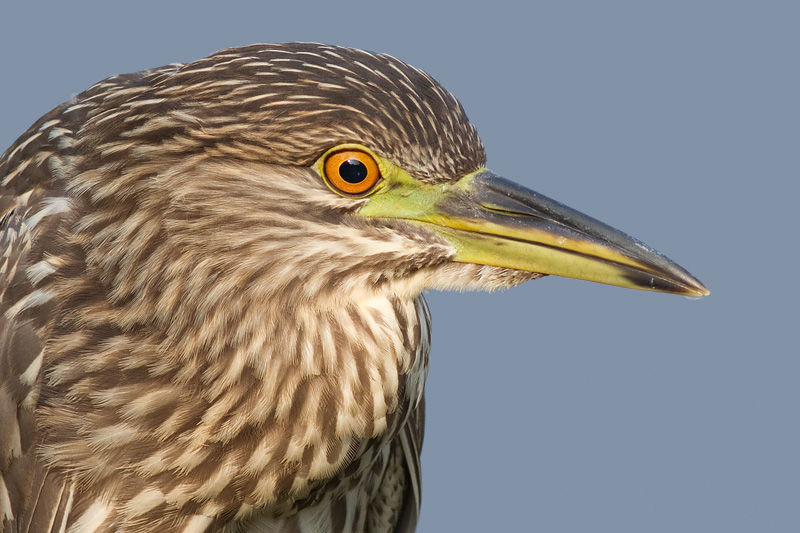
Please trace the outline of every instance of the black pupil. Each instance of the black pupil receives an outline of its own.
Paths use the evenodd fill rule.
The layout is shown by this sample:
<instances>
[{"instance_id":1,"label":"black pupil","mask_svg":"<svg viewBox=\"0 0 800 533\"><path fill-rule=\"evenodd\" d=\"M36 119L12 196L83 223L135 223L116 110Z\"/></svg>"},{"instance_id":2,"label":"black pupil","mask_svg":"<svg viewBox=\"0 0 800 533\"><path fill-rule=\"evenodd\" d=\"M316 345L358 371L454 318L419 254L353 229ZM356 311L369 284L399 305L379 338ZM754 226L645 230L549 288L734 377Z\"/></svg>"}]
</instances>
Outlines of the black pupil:
<instances>
[{"instance_id":1,"label":"black pupil","mask_svg":"<svg viewBox=\"0 0 800 533\"><path fill-rule=\"evenodd\" d=\"M342 179L348 183L355 184L362 182L367 176L368 171L366 166L360 161L356 159L349 159L341 164L339 168L339 173Z\"/></svg>"}]
</instances>

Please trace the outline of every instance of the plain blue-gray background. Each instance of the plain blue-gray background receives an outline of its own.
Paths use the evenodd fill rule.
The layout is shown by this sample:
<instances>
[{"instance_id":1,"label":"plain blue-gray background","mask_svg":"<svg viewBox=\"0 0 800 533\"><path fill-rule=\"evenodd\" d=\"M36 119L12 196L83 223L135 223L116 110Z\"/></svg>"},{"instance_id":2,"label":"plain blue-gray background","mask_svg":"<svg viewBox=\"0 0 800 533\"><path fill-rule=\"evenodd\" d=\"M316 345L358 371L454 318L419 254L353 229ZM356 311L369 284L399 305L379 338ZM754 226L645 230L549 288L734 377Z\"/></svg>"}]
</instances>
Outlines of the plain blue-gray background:
<instances>
[{"instance_id":1,"label":"plain blue-gray background","mask_svg":"<svg viewBox=\"0 0 800 533\"><path fill-rule=\"evenodd\" d=\"M459 97L484 139L491 169L633 234L682 264L710 287L712 296L701 300L608 287L548 277L502 293L435 293L428 296L434 318L434 348L428 385L428 427L423 458L424 504L419 532L539 531L544 532L800 532L800 470L798 308L798 233L800 110L800 11L795 2L681 1L531 2L380 2L307 4L218 2L34 3L0 8L0 151L44 112L108 75L200 58L221 48L255 42L320 41L389 53L428 71Z\"/></svg>"}]
</instances>

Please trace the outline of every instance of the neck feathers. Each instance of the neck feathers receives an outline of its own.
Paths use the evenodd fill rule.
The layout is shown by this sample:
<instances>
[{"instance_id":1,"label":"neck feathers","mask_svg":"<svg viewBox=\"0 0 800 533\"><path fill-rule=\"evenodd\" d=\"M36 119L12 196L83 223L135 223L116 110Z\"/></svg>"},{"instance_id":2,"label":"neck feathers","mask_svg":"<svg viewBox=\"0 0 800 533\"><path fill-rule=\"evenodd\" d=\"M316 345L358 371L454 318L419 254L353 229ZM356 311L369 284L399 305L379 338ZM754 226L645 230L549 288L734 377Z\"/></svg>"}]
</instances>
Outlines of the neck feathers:
<instances>
[{"instance_id":1,"label":"neck feathers","mask_svg":"<svg viewBox=\"0 0 800 533\"><path fill-rule=\"evenodd\" d=\"M42 452L52 466L76 477L77 486L93 486L89 499L104 493L111 514L125 520L175 520L174 513L190 507L208 516L244 517L258 508L286 514L332 477L345 471L341 485L370 466L363 461L391 439L419 402L426 373L429 348L429 315L423 299L377 297L322 310L304 307L283 309L266 306L242 319L235 330L216 332L226 342L207 350L186 342L179 360L166 355L175 352L170 337L144 329L121 330L110 326L58 335L47 349L41 422L46 436Z\"/></svg>"}]
</instances>

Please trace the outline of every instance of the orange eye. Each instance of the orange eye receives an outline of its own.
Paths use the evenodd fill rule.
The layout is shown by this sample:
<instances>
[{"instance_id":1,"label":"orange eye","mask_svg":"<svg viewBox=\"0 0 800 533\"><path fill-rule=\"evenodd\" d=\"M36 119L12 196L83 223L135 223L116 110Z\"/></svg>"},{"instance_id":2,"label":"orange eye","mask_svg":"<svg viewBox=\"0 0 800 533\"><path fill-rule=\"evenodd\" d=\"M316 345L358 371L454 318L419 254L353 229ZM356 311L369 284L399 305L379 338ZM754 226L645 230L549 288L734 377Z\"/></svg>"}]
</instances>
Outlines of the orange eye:
<instances>
[{"instance_id":1,"label":"orange eye","mask_svg":"<svg viewBox=\"0 0 800 533\"><path fill-rule=\"evenodd\" d=\"M333 153L326 158L324 165L324 173L327 180L333 189L347 195L361 195L371 190L381 177L379 168L373 157L363 151L353 150L347 150Z\"/></svg>"}]
</instances>

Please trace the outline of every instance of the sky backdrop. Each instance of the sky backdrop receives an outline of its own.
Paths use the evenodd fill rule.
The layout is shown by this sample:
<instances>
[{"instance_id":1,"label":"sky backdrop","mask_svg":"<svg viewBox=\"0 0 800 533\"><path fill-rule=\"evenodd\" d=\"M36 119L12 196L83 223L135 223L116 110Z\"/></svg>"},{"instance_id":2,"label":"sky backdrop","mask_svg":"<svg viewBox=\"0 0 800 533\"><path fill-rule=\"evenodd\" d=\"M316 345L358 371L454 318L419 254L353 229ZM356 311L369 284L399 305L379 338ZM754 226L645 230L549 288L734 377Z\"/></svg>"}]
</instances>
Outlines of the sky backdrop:
<instances>
[{"instance_id":1,"label":"sky backdrop","mask_svg":"<svg viewBox=\"0 0 800 533\"><path fill-rule=\"evenodd\" d=\"M684 266L711 289L702 301L549 277L500 293L432 293L428 297L433 316L433 351L427 389L428 421L423 457L423 506L419 532L541 531L549 533L800 532L800 350L798 346L798 224L800 121L799 4L793 2L687 1L655 2L619 1L495 2L134 2L4 3L0 10L0 151L49 109L109 75L202 58L218 49L257 42L318 41L389 53L429 72L460 99L484 140L492 170L632 234Z\"/></svg>"}]
</instances>

